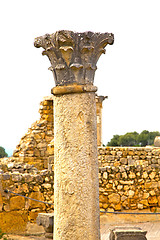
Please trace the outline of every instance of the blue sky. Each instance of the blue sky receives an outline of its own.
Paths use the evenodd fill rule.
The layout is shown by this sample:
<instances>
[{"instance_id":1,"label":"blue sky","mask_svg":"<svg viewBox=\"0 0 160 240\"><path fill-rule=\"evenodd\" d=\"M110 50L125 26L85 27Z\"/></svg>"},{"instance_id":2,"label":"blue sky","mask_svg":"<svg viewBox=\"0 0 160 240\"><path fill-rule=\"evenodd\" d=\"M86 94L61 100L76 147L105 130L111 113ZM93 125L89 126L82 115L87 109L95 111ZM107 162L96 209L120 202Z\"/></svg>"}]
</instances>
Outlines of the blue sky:
<instances>
[{"instance_id":1,"label":"blue sky","mask_svg":"<svg viewBox=\"0 0 160 240\"><path fill-rule=\"evenodd\" d=\"M49 33L64 29L78 31L112 32L115 36L115 41L114 45L106 47L106 54L101 57L97 65L98 67L95 78L95 84L98 88L98 94L108 96L103 105L103 143L105 144L111 139L114 134L123 134L127 132L134 131L140 132L145 129L151 131L160 131L160 120L159 105L160 99L159 88L160 72L159 68L160 60L160 30L159 25L160 21L159 6L159 0L137 0L132 1L124 0L103 0L98 2L80 0L80 2L70 1L53 1L49 0L43 1L24 1L17 0L13 1L1 1L0 6L1 12L0 16L1 26L0 36L1 48L0 95L0 103L1 107L0 124L0 145L10 152L14 149L33 122L39 118L38 108L40 102L44 96L50 95L51 88L54 87L54 80L52 74L48 69L50 65L49 60L41 55L42 49L37 49L33 46L34 38Z\"/></svg>"}]
</instances>

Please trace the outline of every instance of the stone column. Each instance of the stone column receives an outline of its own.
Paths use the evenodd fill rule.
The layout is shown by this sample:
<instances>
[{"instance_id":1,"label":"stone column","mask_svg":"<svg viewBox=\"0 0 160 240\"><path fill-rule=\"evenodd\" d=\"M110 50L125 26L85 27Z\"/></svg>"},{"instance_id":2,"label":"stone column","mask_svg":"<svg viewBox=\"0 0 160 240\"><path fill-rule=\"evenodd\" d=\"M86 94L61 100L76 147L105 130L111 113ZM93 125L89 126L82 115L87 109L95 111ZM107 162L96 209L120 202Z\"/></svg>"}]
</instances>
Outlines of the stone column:
<instances>
[{"instance_id":1,"label":"stone column","mask_svg":"<svg viewBox=\"0 0 160 240\"><path fill-rule=\"evenodd\" d=\"M97 121L97 144L98 148L100 146L102 146L102 102L107 98L109 97L107 96L98 96L97 94L96 99L96 105Z\"/></svg>"},{"instance_id":2,"label":"stone column","mask_svg":"<svg viewBox=\"0 0 160 240\"><path fill-rule=\"evenodd\" d=\"M51 63L50 69L53 73L56 85L52 90L54 97L55 118L54 127L55 131L54 162L55 181L54 186L54 240L76 240L80 239L87 240L96 240L100 239L99 215L99 190L98 171L97 148L96 106L95 97L95 93L97 89L93 84L96 68L96 64L101 54L104 53L104 47L108 44L113 44L113 34L105 33L96 33L90 32L78 33L70 31L66 31L62 30L50 35L49 34L35 39L35 46L44 48L43 54L48 56Z\"/></svg>"}]
</instances>

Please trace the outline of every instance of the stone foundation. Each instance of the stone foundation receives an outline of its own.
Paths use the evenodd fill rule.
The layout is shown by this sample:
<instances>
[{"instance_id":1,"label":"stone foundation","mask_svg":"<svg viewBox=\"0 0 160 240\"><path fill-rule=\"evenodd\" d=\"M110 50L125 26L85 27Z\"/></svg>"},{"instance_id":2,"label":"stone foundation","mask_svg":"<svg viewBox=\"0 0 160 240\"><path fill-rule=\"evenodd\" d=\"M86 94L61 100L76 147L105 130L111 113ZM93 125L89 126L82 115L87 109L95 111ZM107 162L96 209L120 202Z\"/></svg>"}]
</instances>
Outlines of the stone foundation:
<instances>
[{"instance_id":1,"label":"stone foundation","mask_svg":"<svg viewBox=\"0 0 160 240\"><path fill-rule=\"evenodd\" d=\"M99 148L99 189L100 211L103 212L107 211L111 212L115 211L128 212L160 212L160 167L158 163L160 162L160 148L133 148L107 147L105 148ZM13 158L5 158L0 161L1 170L0 171L1 182L0 187L0 220L1 218L0 228L5 232L25 232L25 225L29 222L35 222L36 219L39 212L54 212L54 206L36 202L11 194L6 194L4 191L6 188L16 193L20 194L47 202L54 203L53 190L53 173L47 170L48 169L40 171L32 165L24 163L13 162ZM23 215L23 221L21 221L21 226L19 226L17 222L8 228L14 214L17 218L19 222ZM139 215L142 216L141 221L146 219L153 218L153 216L143 215ZM129 219L128 214L125 219Z\"/></svg>"},{"instance_id":2,"label":"stone foundation","mask_svg":"<svg viewBox=\"0 0 160 240\"><path fill-rule=\"evenodd\" d=\"M133 148L108 147L104 148L99 148L99 180L100 202L100 207L101 211L113 211L136 210L140 210L149 209L152 211L159 211L160 203L160 173L159 175L160 167L160 148L145 147L141 148Z\"/></svg>"},{"instance_id":3,"label":"stone foundation","mask_svg":"<svg viewBox=\"0 0 160 240\"><path fill-rule=\"evenodd\" d=\"M54 180L54 175L46 170L40 171L33 166L25 163L18 163L10 161L7 157L6 159L1 159L0 188L0 228L3 232L16 233L26 233L26 226L28 222L34 223L39 213L42 212L53 212L55 206L35 201L18 196L11 193L6 193L5 190L6 189L21 195L38 200L43 201L54 204L53 192L54 190L53 186Z\"/></svg>"}]
</instances>

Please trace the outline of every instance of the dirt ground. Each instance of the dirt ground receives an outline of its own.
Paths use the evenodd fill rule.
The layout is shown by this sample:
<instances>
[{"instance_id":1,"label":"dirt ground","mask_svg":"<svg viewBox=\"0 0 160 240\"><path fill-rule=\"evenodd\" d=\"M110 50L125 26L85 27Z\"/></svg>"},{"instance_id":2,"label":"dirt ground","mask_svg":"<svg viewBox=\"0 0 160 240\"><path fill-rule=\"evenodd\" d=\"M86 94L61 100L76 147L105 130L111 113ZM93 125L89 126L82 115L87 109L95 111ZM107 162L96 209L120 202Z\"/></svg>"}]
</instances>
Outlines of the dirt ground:
<instances>
[{"instance_id":1,"label":"dirt ground","mask_svg":"<svg viewBox=\"0 0 160 240\"><path fill-rule=\"evenodd\" d=\"M101 240L109 240L110 230L108 229L112 229L117 226L126 227L124 226L131 227L140 227L142 230L147 231L147 240L160 240L160 215L156 216L146 216L144 220L144 215L142 219L139 217L131 215L133 216L123 215L125 216L119 215L119 216L111 214L105 214L100 217L101 235ZM6 235L7 240L48 240L45 237L44 233L44 229L42 229L33 224L34 225L30 224L28 228L30 235L29 234L25 235L14 235L10 234ZM36 233L35 235L33 234Z\"/></svg>"},{"instance_id":2,"label":"dirt ground","mask_svg":"<svg viewBox=\"0 0 160 240\"><path fill-rule=\"evenodd\" d=\"M44 235L38 236L29 236L15 235L9 234L5 236L7 239L8 240L46 240L45 236Z\"/></svg>"}]
</instances>

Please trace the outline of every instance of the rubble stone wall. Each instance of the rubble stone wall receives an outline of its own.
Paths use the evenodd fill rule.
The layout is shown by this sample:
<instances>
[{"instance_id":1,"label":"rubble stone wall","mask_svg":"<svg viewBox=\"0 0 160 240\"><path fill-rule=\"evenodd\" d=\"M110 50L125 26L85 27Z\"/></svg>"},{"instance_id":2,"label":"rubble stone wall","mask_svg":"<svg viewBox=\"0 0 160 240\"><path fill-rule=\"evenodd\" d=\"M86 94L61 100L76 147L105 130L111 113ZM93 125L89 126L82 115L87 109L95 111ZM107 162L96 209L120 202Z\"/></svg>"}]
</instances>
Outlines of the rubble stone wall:
<instances>
[{"instance_id":1,"label":"rubble stone wall","mask_svg":"<svg viewBox=\"0 0 160 240\"><path fill-rule=\"evenodd\" d=\"M0 166L0 224L0 228L2 232L15 233L26 233L26 227L28 222L35 222L39 212L53 212L54 206L40 202L25 198L21 196L10 193L5 192L6 189L12 192L31 198L41 201L54 204L54 179L53 172L49 172L48 170L42 170L40 171L32 165L24 163L13 162L12 159L4 158L6 159L1 159Z\"/></svg>"},{"instance_id":2,"label":"rubble stone wall","mask_svg":"<svg viewBox=\"0 0 160 240\"><path fill-rule=\"evenodd\" d=\"M50 164L53 164L54 140L54 124L53 103L53 98L54 97L50 96L49 97L45 97L43 101L40 104L39 112L40 114L40 119L36 121L36 122L32 124L31 128L29 128L27 133L22 137L13 154L13 160L18 162L22 162L32 164L39 169L44 169L48 167L48 161L50 161Z\"/></svg>"},{"instance_id":3,"label":"rubble stone wall","mask_svg":"<svg viewBox=\"0 0 160 240\"><path fill-rule=\"evenodd\" d=\"M160 148L150 147L143 148L123 147L107 147L105 148L99 148L99 191L100 209L102 212L109 211L142 211L155 211L160 212ZM26 226L27 222L35 222L36 219L39 212L54 212L54 206L34 201L9 193L5 193L4 190L7 189L13 192L32 198L50 203L54 203L54 172L46 170L39 170L33 165L22 162L19 163L14 161L13 158L5 158L0 161L0 213L0 228L5 232L21 233L26 231ZM13 218L16 219L13 224Z\"/></svg>"},{"instance_id":4,"label":"rubble stone wall","mask_svg":"<svg viewBox=\"0 0 160 240\"><path fill-rule=\"evenodd\" d=\"M53 105L54 103L53 99L53 95L45 97L40 104L39 111L40 115L40 119L33 123L31 127L28 130L26 134L22 137L13 154L13 160L17 162L23 162L33 164L40 170L48 168L52 169L54 164L54 109ZM102 117L101 119L102 111L102 101L107 97L100 96L96 96L97 121L97 132L98 146L102 145L101 144L101 139Z\"/></svg>"},{"instance_id":5,"label":"rubble stone wall","mask_svg":"<svg viewBox=\"0 0 160 240\"><path fill-rule=\"evenodd\" d=\"M107 147L105 148L99 148L99 179L100 207L101 211L117 211L136 210L140 210L144 211L146 209L153 211L160 211L160 148L150 147L139 147L135 148L131 147Z\"/></svg>"}]
</instances>

